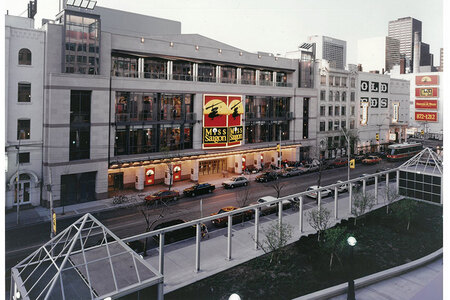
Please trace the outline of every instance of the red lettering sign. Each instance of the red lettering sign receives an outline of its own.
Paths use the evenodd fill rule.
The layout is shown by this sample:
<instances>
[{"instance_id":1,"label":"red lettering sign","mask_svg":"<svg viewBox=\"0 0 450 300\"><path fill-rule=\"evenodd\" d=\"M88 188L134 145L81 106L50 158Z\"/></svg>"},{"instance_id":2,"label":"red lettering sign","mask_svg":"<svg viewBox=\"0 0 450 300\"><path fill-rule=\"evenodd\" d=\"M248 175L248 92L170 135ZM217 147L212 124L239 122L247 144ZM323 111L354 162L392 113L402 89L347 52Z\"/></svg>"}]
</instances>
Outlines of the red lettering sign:
<instances>
[{"instance_id":1,"label":"red lettering sign","mask_svg":"<svg viewBox=\"0 0 450 300\"><path fill-rule=\"evenodd\" d=\"M433 122L437 122L437 112L415 112L415 120L418 121Z\"/></svg>"},{"instance_id":2,"label":"red lettering sign","mask_svg":"<svg viewBox=\"0 0 450 300\"><path fill-rule=\"evenodd\" d=\"M424 76L416 76L416 85L438 85L439 80L439 76L437 75L426 75Z\"/></svg>"},{"instance_id":3,"label":"red lettering sign","mask_svg":"<svg viewBox=\"0 0 450 300\"><path fill-rule=\"evenodd\" d=\"M438 100L415 100L415 108L418 109L426 109L437 110L438 106Z\"/></svg>"},{"instance_id":4,"label":"red lettering sign","mask_svg":"<svg viewBox=\"0 0 450 300\"><path fill-rule=\"evenodd\" d=\"M416 87L415 92L416 97L438 97L438 88L417 88Z\"/></svg>"}]
</instances>

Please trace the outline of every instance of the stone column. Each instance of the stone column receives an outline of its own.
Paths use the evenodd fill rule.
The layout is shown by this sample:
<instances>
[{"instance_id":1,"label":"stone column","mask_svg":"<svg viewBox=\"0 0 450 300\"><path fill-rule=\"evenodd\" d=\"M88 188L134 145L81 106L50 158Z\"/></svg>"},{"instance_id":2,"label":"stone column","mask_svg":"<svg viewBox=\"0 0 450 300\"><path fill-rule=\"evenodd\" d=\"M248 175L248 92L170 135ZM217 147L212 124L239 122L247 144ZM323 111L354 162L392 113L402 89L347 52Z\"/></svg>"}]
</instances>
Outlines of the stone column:
<instances>
[{"instance_id":1,"label":"stone column","mask_svg":"<svg viewBox=\"0 0 450 300\"><path fill-rule=\"evenodd\" d=\"M191 160L190 167L191 165L190 175L190 179L197 182L199 179L199 161L197 160Z\"/></svg>"}]
</instances>

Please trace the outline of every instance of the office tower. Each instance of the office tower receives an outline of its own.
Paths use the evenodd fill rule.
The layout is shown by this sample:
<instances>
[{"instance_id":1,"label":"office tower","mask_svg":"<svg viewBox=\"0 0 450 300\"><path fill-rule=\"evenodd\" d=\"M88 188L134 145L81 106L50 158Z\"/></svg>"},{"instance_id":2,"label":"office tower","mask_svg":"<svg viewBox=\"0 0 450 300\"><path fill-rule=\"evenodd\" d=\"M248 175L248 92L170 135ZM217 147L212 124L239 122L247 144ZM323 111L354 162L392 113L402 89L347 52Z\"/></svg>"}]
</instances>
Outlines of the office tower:
<instances>
[{"instance_id":1,"label":"office tower","mask_svg":"<svg viewBox=\"0 0 450 300\"><path fill-rule=\"evenodd\" d=\"M319 36L317 35L308 37L308 43L315 43L315 59L324 59L329 61L330 67L338 69L345 69L346 63L346 41L341 40L325 36Z\"/></svg>"},{"instance_id":2,"label":"office tower","mask_svg":"<svg viewBox=\"0 0 450 300\"><path fill-rule=\"evenodd\" d=\"M411 72L413 69L414 45L414 33L417 32L419 33L419 41L423 40L422 39L422 22L418 20L411 17L405 17L389 22L388 35L389 37L397 39L400 41L400 53L405 55L406 62L406 66Z\"/></svg>"},{"instance_id":3,"label":"office tower","mask_svg":"<svg viewBox=\"0 0 450 300\"><path fill-rule=\"evenodd\" d=\"M387 37L376 37L374 38L370 38L358 40L358 61L366 71L377 71L384 74L384 71L390 71L394 65L400 65L400 54L399 49L400 45L398 40L393 38Z\"/></svg>"}]
</instances>

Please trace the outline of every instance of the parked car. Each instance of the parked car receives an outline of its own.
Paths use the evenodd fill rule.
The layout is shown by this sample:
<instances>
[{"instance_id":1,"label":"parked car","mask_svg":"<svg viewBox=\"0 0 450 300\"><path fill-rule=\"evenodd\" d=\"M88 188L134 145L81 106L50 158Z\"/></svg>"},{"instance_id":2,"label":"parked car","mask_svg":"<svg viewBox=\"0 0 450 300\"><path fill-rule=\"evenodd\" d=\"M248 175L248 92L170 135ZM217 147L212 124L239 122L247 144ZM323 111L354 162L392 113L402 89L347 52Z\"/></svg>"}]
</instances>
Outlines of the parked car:
<instances>
[{"instance_id":1,"label":"parked car","mask_svg":"<svg viewBox=\"0 0 450 300\"><path fill-rule=\"evenodd\" d=\"M165 233L165 244L173 243L174 242L193 237L196 235L196 226L194 225L171 231L169 231ZM164 222L157 225L153 230L156 230L169 227L172 226L185 223L185 221L180 219L177 219L165 222ZM158 235L153 237L156 242L160 241L159 240L159 236Z\"/></svg>"},{"instance_id":2,"label":"parked car","mask_svg":"<svg viewBox=\"0 0 450 300\"><path fill-rule=\"evenodd\" d=\"M265 203L278 199L272 196L265 196L263 197L262 197L257 200L258 204ZM283 200L282 201L283 206L290 206L292 202L287 199ZM266 206L275 206L279 205L276 203L274 203L269 205Z\"/></svg>"},{"instance_id":3,"label":"parked car","mask_svg":"<svg viewBox=\"0 0 450 300\"><path fill-rule=\"evenodd\" d=\"M366 156L361 154L362 155L357 155L352 158L355 159L356 164L357 163L361 163L364 158L365 160Z\"/></svg>"},{"instance_id":4,"label":"parked car","mask_svg":"<svg viewBox=\"0 0 450 300\"><path fill-rule=\"evenodd\" d=\"M201 184L196 184L190 187L183 190L183 194L189 196L193 197L202 194L211 193L215 190L215 186L211 184L207 183L199 183Z\"/></svg>"},{"instance_id":5,"label":"parked car","mask_svg":"<svg viewBox=\"0 0 450 300\"><path fill-rule=\"evenodd\" d=\"M257 168L257 167L253 165L250 165L246 167L246 171L252 174L258 173L258 172L262 171L262 168Z\"/></svg>"},{"instance_id":6,"label":"parked car","mask_svg":"<svg viewBox=\"0 0 450 300\"><path fill-rule=\"evenodd\" d=\"M244 220L248 220L251 219L253 212L250 210L237 214L233 215L232 220L233 224L236 223L240 222L244 219ZM220 217L211 221L214 226L218 227L224 227L228 225L228 218L227 216L225 217ZM211 214L211 216L218 215L228 212L233 211L239 209L236 207L232 206L228 206L222 208L216 213Z\"/></svg>"},{"instance_id":7,"label":"parked car","mask_svg":"<svg viewBox=\"0 0 450 300\"><path fill-rule=\"evenodd\" d=\"M322 170L331 169L335 167L334 162L334 160L330 159L324 159L322 162Z\"/></svg>"},{"instance_id":8,"label":"parked car","mask_svg":"<svg viewBox=\"0 0 450 300\"><path fill-rule=\"evenodd\" d=\"M369 156L362 160L363 165L364 164L374 164L379 163L382 159L376 156Z\"/></svg>"},{"instance_id":9,"label":"parked car","mask_svg":"<svg viewBox=\"0 0 450 300\"><path fill-rule=\"evenodd\" d=\"M375 183L375 177L369 177L371 178L366 178L366 185L371 185ZM363 174L358 177L362 178L366 176L373 175L371 174ZM362 180L358 180L360 181L358 182L361 187L363 184L363 179L360 179Z\"/></svg>"},{"instance_id":10,"label":"parked car","mask_svg":"<svg viewBox=\"0 0 450 300\"><path fill-rule=\"evenodd\" d=\"M317 189L321 187L315 186L311 186L307 188L306 191L312 191L306 195L311 198L316 199L318 198L318 194L316 190ZM321 198L328 197L326 196L330 196L334 193L330 190L328 189L324 189L320 191Z\"/></svg>"},{"instance_id":11,"label":"parked car","mask_svg":"<svg viewBox=\"0 0 450 300\"><path fill-rule=\"evenodd\" d=\"M240 186L247 186L249 183L248 179L246 177L242 176L235 176L237 177L233 177L223 182L222 184L224 187L225 188L234 188Z\"/></svg>"},{"instance_id":12,"label":"parked car","mask_svg":"<svg viewBox=\"0 0 450 300\"><path fill-rule=\"evenodd\" d=\"M277 173L273 171L269 171L271 172L266 172L262 174L257 176L255 179L255 181L260 182L266 182L276 180L278 177Z\"/></svg>"},{"instance_id":13,"label":"parked car","mask_svg":"<svg viewBox=\"0 0 450 300\"><path fill-rule=\"evenodd\" d=\"M314 172L319 170L319 166L317 165L309 164L305 164L304 167L300 167L299 169L303 172L301 173L309 173Z\"/></svg>"},{"instance_id":14,"label":"parked car","mask_svg":"<svg viewBox=\"0 0 450 300\"><path fill-rule=\"evenodd\" d=\"M339 194L340 193L347 192L348 190L348 185L343 182L344 181L339 180L335 183L339 183L341 184L337 186L337 190Z\"/></svg>"},{"instance_id":15,"label":"parked car","mask_svg":"<svg viewBox=\"0 0 450 300\"><path fill-rule=\"evenodd\" d=\"M156 201L176 201L179 197L179 192L175 190L162 190L160 191L154 193L154 194L146 196L145 199L148 203Z\"/></svg>"},{"instance_id":16,"label":"parked car","mask_svg":"<svg viewBox=\"0 0 450 300\"><path fill-rule=\"evenodd\" d=\"M297 176L303 173L302 172L302 171L297 168L291 167L287 167L289 168L285 168L282 172L280 172L279 176L284 177L288 177Z\"/></svg>"},{"instance_id":17,"label":"parked car","mask_svg":"<svg viewBox=\"0 0 450 300\"><path fill-rule=\"evenodd\" d=\"M336 167L341 167L346 166L348 162L347 159L343 158L336 158L332 163L333 166Z\"/></svg>"}]
</instances>

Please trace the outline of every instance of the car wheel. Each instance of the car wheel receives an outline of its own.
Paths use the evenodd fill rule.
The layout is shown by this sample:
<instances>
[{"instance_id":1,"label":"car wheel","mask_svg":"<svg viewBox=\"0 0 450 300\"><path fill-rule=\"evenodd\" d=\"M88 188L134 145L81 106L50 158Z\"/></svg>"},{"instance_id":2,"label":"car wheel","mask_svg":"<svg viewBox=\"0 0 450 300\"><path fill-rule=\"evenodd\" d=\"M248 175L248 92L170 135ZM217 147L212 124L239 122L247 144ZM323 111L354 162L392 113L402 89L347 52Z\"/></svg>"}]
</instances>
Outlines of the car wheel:
<instances>
[{"instance_id":1,"label":"car wheel","mask_svg":"<svg viewBox=\"0 0 450 300\"><path fill-rule=\"evenodd\" d=\"M233 189L234 187L234 185L230 185L230 188Z\"/></svg>"},{"instance_id":2,"label":"car wheel","mask_svg":"<svg viewBox=\"0 0 450 300\"><path fill-rule=\"evenodd\" d=\"M195 193L193 191L191 194L191 197L195 197Z\"/></svg>"},{"instance_id":3,"label":"car wheel","mask_svg":"<svg viewBox=\"0 0 450 300\"><path fill-rule=\"evenodd\" d=\"M173 201L178 201L176 200L178 199L176 195L174 198L173 196Z\"/></svg>"},{"instance_id":4,"label":"car wheel","mask_svg":"<svg viewBox=\"0 0 450 300\"><path fill-rule=\"evenodd\" d=\"M208 193L212 193L212 189L210 189L209 188Z\"/></svg>"},{"instance_id":5,"label":"car wheel","mask_svg":"<svg viewBox=\"0 0 450 300\"><path fill-rule=\"evenodd\" d=\"M173 237L169 237L168 239L168 243L172 243L175 242L175 238Z\"/></svg>"},{"instance_id":6,"label":"car wheel","mask_svg":"<svg viewBox=\"0 0 450 300\"><path fill-rule=\"evenodd\" d=\"M249 184L246 182L245 181L244 186L247 186Z\"/></svg>"}]
</instances>

